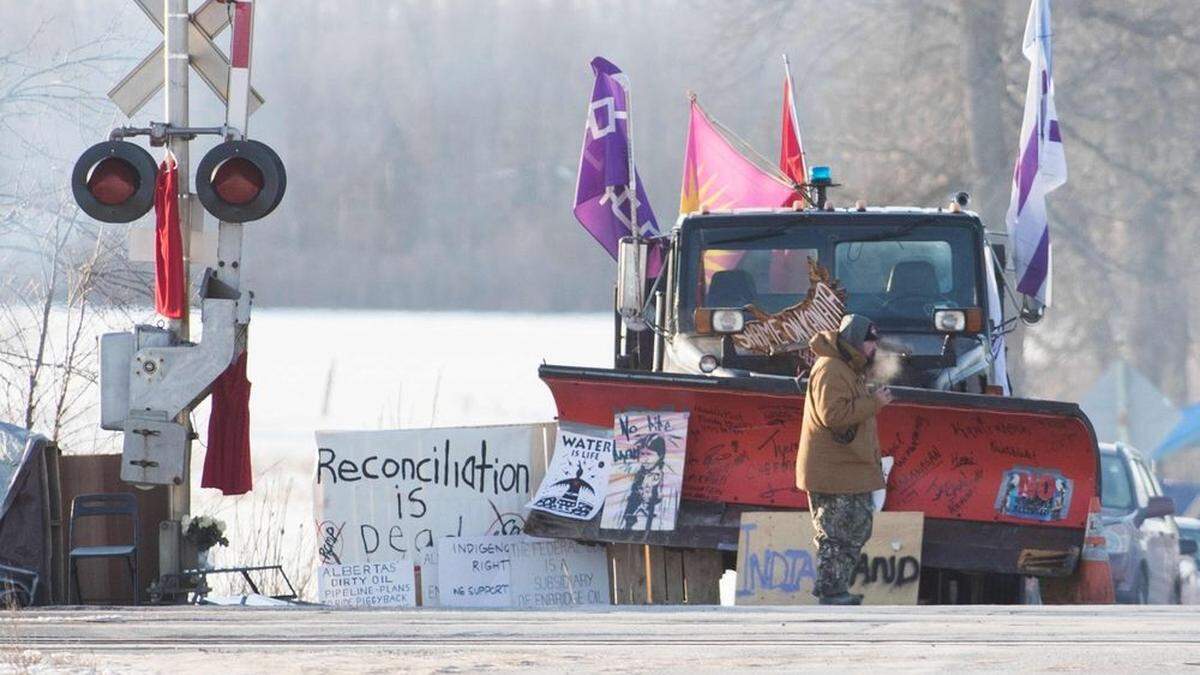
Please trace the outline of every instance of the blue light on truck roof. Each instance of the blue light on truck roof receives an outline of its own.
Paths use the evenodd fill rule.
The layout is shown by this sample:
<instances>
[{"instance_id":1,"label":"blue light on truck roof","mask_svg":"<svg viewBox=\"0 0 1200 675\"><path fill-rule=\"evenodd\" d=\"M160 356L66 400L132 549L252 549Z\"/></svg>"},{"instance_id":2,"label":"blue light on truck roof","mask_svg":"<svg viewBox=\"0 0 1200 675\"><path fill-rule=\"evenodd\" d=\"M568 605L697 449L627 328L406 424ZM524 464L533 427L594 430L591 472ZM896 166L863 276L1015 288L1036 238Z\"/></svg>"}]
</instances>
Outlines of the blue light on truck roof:
<instances>
[{"instance_id":1,"label":"blue light on truck roof","mask_svg":"<svg viewBox=\"0 0 1200 675\"><path fill-rule=\"evenodd\" d=\"M811 166L809 173L809 183L813 185L827 185L832 184L832 174L829 166Z\"/></svg>"}]
</instances>

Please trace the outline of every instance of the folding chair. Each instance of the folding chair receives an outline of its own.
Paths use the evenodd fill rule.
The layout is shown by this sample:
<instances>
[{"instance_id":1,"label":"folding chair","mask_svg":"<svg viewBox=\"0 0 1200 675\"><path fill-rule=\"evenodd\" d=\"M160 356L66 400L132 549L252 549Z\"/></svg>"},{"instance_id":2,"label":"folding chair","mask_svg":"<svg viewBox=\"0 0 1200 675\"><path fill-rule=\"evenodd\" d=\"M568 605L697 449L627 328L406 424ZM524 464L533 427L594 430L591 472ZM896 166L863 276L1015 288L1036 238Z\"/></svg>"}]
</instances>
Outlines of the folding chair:
<instances>
[{"instance_id":1,"label":"folding chair","mask_svg":"<svg viewBox=\"0 0 1200 675\"><path fill-rule=\"evenodd\" d=\"M139 603L139 591L137 557L137 552L139 541L139 523L136 496L130 493L113 493L111 494L86 494L75 497L72 503L70 519L69 540L70 550L69 554L70 576L75 598L83 605L77 565L78 559L114 558L124 557L131 576L135 606ZM76 546L76 526L80 519L99 516L129 516L132 534L132 543L128 544L85 546ZM72 597L69 591L68 600Z\"/></svg>"}]
</instances>

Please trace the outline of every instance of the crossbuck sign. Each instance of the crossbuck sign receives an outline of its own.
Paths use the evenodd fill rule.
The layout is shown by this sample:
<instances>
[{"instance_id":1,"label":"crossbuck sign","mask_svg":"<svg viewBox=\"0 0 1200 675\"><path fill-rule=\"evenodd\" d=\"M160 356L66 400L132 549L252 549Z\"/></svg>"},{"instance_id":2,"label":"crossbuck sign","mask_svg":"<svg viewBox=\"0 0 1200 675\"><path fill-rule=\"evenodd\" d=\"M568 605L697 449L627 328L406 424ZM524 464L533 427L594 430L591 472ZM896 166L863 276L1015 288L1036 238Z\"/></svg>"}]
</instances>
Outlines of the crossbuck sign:
<instances>
[{"instance_id":1,"label":"crossbuck sign","mask_svg":"<svg viewBox=\"0 0 1200 675\"><path fill-rule=\"evenodd\" d=\"M229 5L213 0L206 0L200 8L189 17L188 36L189 62L194 70L223 103L228 103L228 80L230 60L213 41L230 23ZM160 44L108 93L109 98L128 116L133 117L163 86L163 58L164 44ZM164 6L162 0L133 0L161 32L164 24L163 17ZM265 101L260 94L251 87L248 111L252 113Z\"/></svg>"}]
</instances>

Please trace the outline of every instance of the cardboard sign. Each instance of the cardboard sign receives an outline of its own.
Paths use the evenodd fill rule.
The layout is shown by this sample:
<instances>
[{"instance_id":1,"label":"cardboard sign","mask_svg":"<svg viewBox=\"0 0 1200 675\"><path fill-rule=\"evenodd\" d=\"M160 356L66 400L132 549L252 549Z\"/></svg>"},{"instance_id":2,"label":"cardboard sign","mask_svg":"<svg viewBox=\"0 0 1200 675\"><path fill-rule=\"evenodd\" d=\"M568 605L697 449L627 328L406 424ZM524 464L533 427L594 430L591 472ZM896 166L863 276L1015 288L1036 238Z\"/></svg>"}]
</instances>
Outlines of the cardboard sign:
<instances>
[{"instance_id":1,"label":"cardboard sign","mask_svg":"<svg viewBox=\"0 0 1200 675\"><path fill-rule=\"evenodd\" d=\"M844 314L846 292L828 270L809 256L808 261L810 286L805 298L795 305L786 308L775 314L767 314L751 304L750 309L755 318L745 324L743 331L732 336L734 343L738 348L758 354L772 354L778 351L799 350L803 364L811 368L814 358L807 344L817 332L837 329Z\"/></svg>"},{"instance_id":2,"label":"cardboard sign","mask_svg":"<svg viewBox=\"0 0 1200 675\"><path fill-rule=\"evenodd\" d=\"M554 425L531 425L350 432L319 432L314 497L320 562L328 564L355 564L406 559L421 568L422 605L438 605L437 542L441 537L520 533L525 525L523 507L529 499L531 480L535 480L533 456L542 456Z\"/></svg>"},{"instance_id":3,"label":"cardboard sign","mask_svg":"<svg viewBox=\"0 0 1200 675\"><path fill-rule=\"evenodd\" d=\"M445 537L439 543L439 582L443 607L527 607L548 608L609 604L607 557L604 548L597 546L585 546L569 540L542 539L525 536L488 536L484 537Z\"/></svg>"},{"instance_id":4,"label":"cardboard sign","mask_svg":"<svg viewBox=\"0 0 1200 675\"><path fill-rule=\"evenodd\" d=\"M817 598L811 594L816 574L815 532L809 512L749 512L742 515L738 549L736 605L790 605L817 604ZM875 514L872 537L865 545L851 584L851 592L864 594L863 604L886 605L916 604L921 568L921 551L923 536L923 514L918 512L886 512Z\"/></svg>"},{"instance_id":5,"label":"cardboard sign","mask_svg":"<svg viewBox=\"0 0 1200 675\"><path fill-rule=\"evenodd\" d=\"M444 537L438 543L438 580L441 593L441 605L445 607L510 607L512 603L511 584L511 568L513 560L513 545L520 537Z\"/></svg>"},{"instance_id":6,"label":"cardboard sign","mask_svg":"<svg viewBox=\"0 0 1200 675\"><path fill-rule=\"evenodd\" d=\"M616 414L614 422L614 461L607 488L601 525L601 529L647 530L673 530L682 490L689 412L632 411Z\"/></svg>"},{"instance_id":7,"label":"cardboard sign","mask_svg":"<svg viewBox=\"0 0 1200 675\"><path fill-rule=\"evenodd\" d=\"M601 511L612 463L614 444L611 429L564 423L559 425L554 453L539 490L527 507L571 519L590 520Z\"/></svg>"},{"instance_id":8,"label":"cardboard sign","mask_svg":"<svg viewBox=\"0 0 1200 675\"><path fill-rule=\"evenodd\" d=\"M413 564L409 561L394 561L359 564L322 564L317 569L318 601L322 604L341 607L375 607L390 606L411 607L416 606L416 587Z\"/></svg>"}]
</instances>

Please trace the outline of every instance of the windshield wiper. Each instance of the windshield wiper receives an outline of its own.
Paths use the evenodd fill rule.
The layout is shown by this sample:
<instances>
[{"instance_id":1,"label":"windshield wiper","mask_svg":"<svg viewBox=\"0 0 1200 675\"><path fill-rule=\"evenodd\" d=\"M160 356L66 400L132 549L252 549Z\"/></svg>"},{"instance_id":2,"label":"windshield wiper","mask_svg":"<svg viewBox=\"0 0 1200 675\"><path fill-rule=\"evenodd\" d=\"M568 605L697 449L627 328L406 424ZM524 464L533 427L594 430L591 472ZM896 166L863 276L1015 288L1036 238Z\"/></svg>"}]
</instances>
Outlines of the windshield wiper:
<instances>
[{"instance_id":1,"label":"windshield wiper","mask_svg":"<svg viewBox=\"0 0 1200 675\"><path fill-rule=\"evenodd\" d=\"M853 243L883 241L889 240L905 236L910 233L919 226L933 222L935 218L931 216L912 221L899 227L898 229L866 237L843 240L848 243Z\"/></svg>"},{"instance_id":2,"label":"windshield wiper","mask_svg":"<svg viewBox=\"0 0 1200 675\"><path fill-rule=\"evenodd\" d=\"M733 243L741 243L760 240L774 237L783 234L789 227L785 225L776 225L764 231L746 235L705 243L706 248Z\"/></svg>"}]
</instances>

